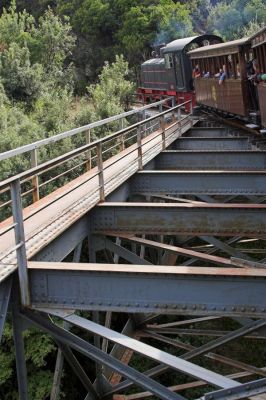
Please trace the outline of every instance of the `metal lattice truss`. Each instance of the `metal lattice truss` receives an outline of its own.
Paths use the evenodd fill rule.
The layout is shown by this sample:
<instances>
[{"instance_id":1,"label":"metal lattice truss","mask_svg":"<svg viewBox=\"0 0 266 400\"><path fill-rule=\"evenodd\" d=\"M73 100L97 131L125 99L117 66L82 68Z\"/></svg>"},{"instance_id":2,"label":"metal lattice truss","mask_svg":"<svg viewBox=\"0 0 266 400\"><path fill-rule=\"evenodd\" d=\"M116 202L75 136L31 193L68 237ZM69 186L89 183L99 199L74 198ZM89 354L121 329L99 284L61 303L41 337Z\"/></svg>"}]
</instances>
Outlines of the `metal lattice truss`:
<instances>
[{"instance_id":1,"label":"metal lattice truss","mask_svg":"<svg viewBox=\"0 0 266 400\"><path fill-rule=\"evenodd\" d=\"M0 232L10 247L2 245L0 277L0 338L9 306L12 303L13 326L20 400L27 400L27 376L22 331L34 325L53 337L58 349L51 400L58 399L64 362L68 363L82 384L85 400L131 400L155 397L166 399L202 398L208 400L249 398L266 392L266 361L263 357L263 345L266 335L266 203L266 153L259 148L260 140L223 127L192 127L191 115L181 118L180 106L138 122L137 143L121 147L121 138L130 128L122 129L113 139L118 138L120 153L104 161L101 145L97 144L97 170L91 170L63 189L24 211L23 223L19 183L25 176L10 181L14 222L4 222ZM249 362L245 345L251 342L258 346L257 365ZM87 371L81 361L80 354L87 357L95 367L93 373ZM26 176L36 180L39 167L35 166L34 177L30 173ZM94 144L87 144L83 150L87 154ZM16 241L10 239L13 227L16 233ZM153 129L147 123L158 120ZM84 251L88 255L84 263Z\"/></svg>"}]
</instances>

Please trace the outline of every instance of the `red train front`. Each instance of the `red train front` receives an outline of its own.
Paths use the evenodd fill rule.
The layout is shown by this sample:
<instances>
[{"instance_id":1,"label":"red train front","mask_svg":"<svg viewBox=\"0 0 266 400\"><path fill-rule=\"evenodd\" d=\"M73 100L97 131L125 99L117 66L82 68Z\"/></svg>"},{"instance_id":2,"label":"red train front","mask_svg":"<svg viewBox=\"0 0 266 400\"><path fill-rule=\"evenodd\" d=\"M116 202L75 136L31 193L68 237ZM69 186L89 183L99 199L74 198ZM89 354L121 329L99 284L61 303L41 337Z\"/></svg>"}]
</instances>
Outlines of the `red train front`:
<instances>
[{"instance_id":1,"label":"red train front","mask_svg":"<svg viewBox=\"0 0 266 400\"><path fill-rule=\"evenodd\" d=\"M168 44L160 50L160 55L144 62L141 66L141 83L138 89L139 96L145 103L161 99L166 96L175 96L177 104L192 99L195 105L195 98L193 84L191 63L189 58L187 52L195 48L222 42L220 37L213 35L200 35L176 40Z\"/></svg>"}]
</instances>

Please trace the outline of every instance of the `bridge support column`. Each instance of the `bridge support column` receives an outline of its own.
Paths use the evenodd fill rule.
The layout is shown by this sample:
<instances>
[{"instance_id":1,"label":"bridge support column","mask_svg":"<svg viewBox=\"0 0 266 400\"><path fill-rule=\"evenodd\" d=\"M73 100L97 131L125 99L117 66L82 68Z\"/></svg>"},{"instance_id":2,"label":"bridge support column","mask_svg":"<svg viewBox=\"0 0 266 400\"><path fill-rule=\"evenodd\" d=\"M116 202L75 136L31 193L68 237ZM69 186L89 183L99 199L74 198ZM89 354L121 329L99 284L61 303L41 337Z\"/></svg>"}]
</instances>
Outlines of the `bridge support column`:
<instances>
[{"instance_id":1,"label":"bridge support column","mask_svg":"<svg viewBox=\"0 0 266 400\"><path fill-rule=\"evenodd\" d=\"M27 374L25 357L24 342L22 333L23 331L23 326L22 319L19 313L19 302L18 285L16 284L12 292L12 300L13 298L12 307L12 314L13 334L15 350L16 358L16 365L18 388L19 396L19 400L28 400L27 378Z\"/></svg>"}]
</instances>

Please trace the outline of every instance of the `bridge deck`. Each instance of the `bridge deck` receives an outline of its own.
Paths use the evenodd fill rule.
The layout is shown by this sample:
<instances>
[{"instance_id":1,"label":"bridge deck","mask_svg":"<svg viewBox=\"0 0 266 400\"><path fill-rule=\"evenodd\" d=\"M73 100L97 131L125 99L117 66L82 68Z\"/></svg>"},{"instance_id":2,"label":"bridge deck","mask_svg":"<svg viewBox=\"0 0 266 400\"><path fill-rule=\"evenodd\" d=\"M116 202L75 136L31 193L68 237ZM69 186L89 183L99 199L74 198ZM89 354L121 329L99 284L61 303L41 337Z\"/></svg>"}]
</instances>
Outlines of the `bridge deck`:
<instances>
[{"instance_id":1,"label":"bridge deck","mask_svg":"<svg viewBox=\"0 0 266 400\"><path fill-rule=\"evenodd\" d=\"M51 242L76 221L84 215L100 201L99 192L99 181L97 168L94 168L76 179L30 206L23 210L27 253L29 259ZM104 162L105 195L108 195L131 176L138 170L138 152L137 145L133 145L118 154ZM143 166L151 160L162 151L161 130L159 129L142 140ZM10 229L2 235L0 243L0 253L4 254L10 250L15 245L15 241L12 226L12 218L0 223L0 231ZM13 251L5 257L0 265L0 282L2 281L15 270L16 256L15 251ZM190 121L186 121L190 124L185 124L179 131L177 121L166 126L165 133L167 145L171 144L180 135L188 130L191 126Z\"/></svg>"}]
</instances>

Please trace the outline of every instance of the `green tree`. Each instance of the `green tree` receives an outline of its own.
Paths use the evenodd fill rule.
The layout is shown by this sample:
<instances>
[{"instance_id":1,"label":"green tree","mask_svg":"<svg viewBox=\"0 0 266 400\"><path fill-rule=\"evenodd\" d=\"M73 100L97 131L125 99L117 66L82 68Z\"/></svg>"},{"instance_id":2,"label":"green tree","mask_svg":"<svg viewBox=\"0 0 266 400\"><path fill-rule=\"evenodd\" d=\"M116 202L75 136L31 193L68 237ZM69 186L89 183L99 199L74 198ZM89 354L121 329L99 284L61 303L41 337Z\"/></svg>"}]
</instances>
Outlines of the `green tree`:
<instances>
[{"instance_id":1,"label":"green tree","mask_svg":"<svg viewBox=\"0 0 266 400\"><path fill-rule=\"evenodd\" d=\"M107 61L99 77L99 83L92 85L88 88L89 94L91 95L97 119L102 119L122 112L129 107L130 99L134 91L134 85L126 79L129 73L128 65L123 56L116 56L115 62L110 65Z\"/></svg>"}]
</instances>

